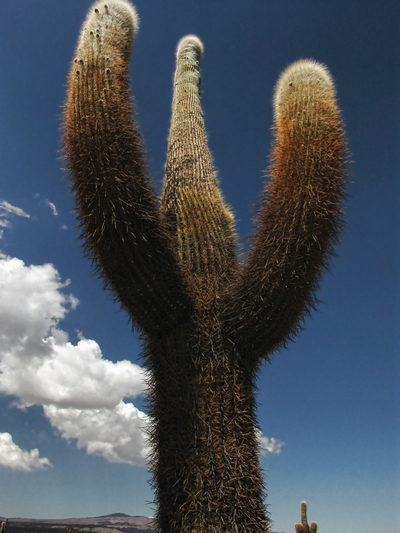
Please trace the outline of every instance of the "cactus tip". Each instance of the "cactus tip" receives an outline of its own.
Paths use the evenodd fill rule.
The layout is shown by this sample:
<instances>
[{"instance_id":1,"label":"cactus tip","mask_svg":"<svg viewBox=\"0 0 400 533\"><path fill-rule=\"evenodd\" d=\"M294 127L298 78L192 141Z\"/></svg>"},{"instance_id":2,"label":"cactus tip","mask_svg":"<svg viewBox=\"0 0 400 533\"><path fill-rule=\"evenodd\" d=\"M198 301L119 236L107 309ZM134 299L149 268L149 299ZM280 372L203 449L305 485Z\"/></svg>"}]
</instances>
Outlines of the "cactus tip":
<instances>
[{"instance_id":1,"label":"cactus tip","mask_svg":"<svg viewBox=\"0 0 400 533\"><path fill-rule=\"evenodd\" d=\"M204 49L203 45L201 41L197 36L193 35L185 35L178 43L176 55L178 56L185 50L192 50L198 54L198 58L200 59Z\"/></svg>"},{"instance_id":2,"label":"cactus tip","mask_svg":"<svg viewBox=\"0 0 400 533\"><path fill-rule=\"evenodd\" d=\"M104 1L98 0L92 5L82 29L90 29L90 34L93 35L93 27L99 23L99 16L100 18L100 24L103 16L108 16L116 14L118 18L122 18L129 21L133 29L133 36L135 36L139 27L139 18L135 8L128 0L109 0L106 4Z\"/></svg>"},{"instance_id":3,"label":"cactus tip","mask_svg":"<svg viewBox=\"0 0 400 533\"><path fill-rule=\"evenodd\" d=\"M300 81L305 81L309 83L321 83L326 85L333 89L334 87L334 83L331 74L326 66L311 59L304 60L300 60L293 63L286 68L279 78L276 87L276 92L278 93L285 89L288 86L293 86Z\"/></svg>"},{"instance_id":4,"label":"cactus tip","mask_svg":"<svg viewBox=\"0 0 400 533\"><path fill-rule=\"evenodd\" d=\"M290 93L298 86L310 86L318 87L318 91L321 91L327 94L329 93L333 96L335 93L335 88L332 76L326 66L311 59L297 61L293 63L286 68L279 78L275 88L274 99L274 110L276 119L279 115L279 109L281 104Z\"/></svg>"}]
</instances>

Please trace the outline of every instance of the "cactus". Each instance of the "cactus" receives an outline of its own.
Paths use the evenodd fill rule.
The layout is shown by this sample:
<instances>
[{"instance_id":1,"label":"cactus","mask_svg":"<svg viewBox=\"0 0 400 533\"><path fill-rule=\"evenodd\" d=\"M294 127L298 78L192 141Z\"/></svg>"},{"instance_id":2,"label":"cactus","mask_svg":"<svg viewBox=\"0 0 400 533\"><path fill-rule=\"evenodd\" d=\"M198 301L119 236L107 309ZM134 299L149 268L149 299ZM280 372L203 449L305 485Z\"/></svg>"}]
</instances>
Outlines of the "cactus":
<instances>
[{"instance_id":1,"label":"cactus","mask_svg":"<svg viewBox=\"0 0 400 533\"><path fill-rule=\"evenodd\" d=\"M128 72L131 45L138 27L138 16L126 0L111 0L94 4L82 28L70 74L64 117L65 132L63 148L70 173L86 250L104 281L144 338L144 358L150 373L149 395L152 420L151 439L153 447L151 462L157 507L156 525L161 532L260 532L269 530L270 520L264 504L264 484L258 456L259 447L254 394L256 376L262 362L294 336L314 302L314 295L341 225L340 209L346 177L346 143L333 85L328 69L312 61L301 61L288 68L279 79L274 96L275 137L267 183L247 261L243 266L238 259L233 218L221 197L207 144L200 100L199 64L203 46L196 36L183 37L178 46L168 153L162 198L158 200L148 176L143 146L130 100Z\"/></svg>"},{"instance_id":2,"label":"cactus","mask_svg":"<svg viewBox=\"0 0 400 533\"><path fill-rule=\"evenodd\" d=\"M295 527L296 533L316 533L317 531L317 522L313 521L311 522L310 526L308 525L307 516L307 505L305 501L301 501L301 523L299 522L295 524Z\"/></svg>"}]
</instances>

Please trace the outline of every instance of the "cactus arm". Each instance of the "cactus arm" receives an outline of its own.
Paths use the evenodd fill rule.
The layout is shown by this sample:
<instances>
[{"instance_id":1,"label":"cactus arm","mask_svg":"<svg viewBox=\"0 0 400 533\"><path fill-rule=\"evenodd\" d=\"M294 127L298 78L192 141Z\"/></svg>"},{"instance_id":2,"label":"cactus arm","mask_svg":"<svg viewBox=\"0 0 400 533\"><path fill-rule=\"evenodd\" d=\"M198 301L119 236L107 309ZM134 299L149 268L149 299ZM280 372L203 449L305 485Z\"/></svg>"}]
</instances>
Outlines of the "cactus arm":
<instances>
[{"instance_id":1,"label":"cactus arm","mask_svg":"<svg viewBox=\"0 0 400 533\"><path fill-rule=\"evenodd\" d=\"M265 356L281 345L296 332L300 319L313 307L315 293L322 271L327 268L328 260L341 225L340 208L345 182L345 168L347 152L341 118L336 102L334 86L328 70L320 64L308 60L294 63L281 76L276 87L274 101L275 138L268 184L265 191L247 263L242 272L239 280L231 289L228 305L227 316L235 342L252 349L255 358Z\"/></svg>"},{"instance_id":2,"label":"cactus arm","mask_svg":"<svg viewBox=\"0 0 400 533\"><path fill-rule=\"evenodd\" d=\"M313 521L311 522L310 526L308 525L307 516L307 505L305 501L304 501L302 502L301 503L301 523L299 522L296 523L295 526L296 533L316 533L317 531L317 522Z\"/></svg>"},{"instance_id":3,"label":"cactus arm","mask_svg":"<svg viewBox=\"0 0 400 533\"><path fill-rule=\"evenodd\" d=\"M199 39L195 36L189 35L180 40L177 48L171 123L162 204L162 209L171 233L174 237L180 260L196 294L203 292L202 301L204 305L204 291L213 299L218 289L237 272L237 264L232 216L224 204L220 193L207 144L200 98L200 78L199 65L203 47Z\"/></svg>"},{"instance_id":4,"label":"cactus arm","mask_svg":"<svg viewBox=\"0 0 400 533\"><path fill-rule=\"evenodd\" d=\"M144 332L158 334L186 319L191 305L167 234L162 224L157 200L146 174L146 164L137 124L133 118L129 97L128 70L131 46L138 24L138 18L132 6L123 0L112 0L108 2L98 2L92 7L82 28L69 78L69 86L64 116L65 129L64 150L77 200L86 248L108 287L112 289L137 326Z\"/></svg>"}]
</instances>

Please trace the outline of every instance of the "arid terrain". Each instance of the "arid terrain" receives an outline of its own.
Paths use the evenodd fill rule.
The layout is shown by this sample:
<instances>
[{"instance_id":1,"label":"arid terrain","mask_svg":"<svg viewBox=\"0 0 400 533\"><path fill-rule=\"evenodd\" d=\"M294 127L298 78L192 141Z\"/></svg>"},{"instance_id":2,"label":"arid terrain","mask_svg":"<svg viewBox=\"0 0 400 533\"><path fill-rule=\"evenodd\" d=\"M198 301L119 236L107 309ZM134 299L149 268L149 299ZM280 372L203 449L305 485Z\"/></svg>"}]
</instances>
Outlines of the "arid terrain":
<instances>
[{"instance_id":1,"label":"arid terrain","mask_svg":"<svg viewBox=\"0 0 400 533\"><path fill-rule=\"evenodd\" d=\"M5 533L65 533L66 528L74 528L87 532L92 530L98 533L154 533L153 522L151 519L141 516L131 516L121 513L116 513L105 516L85 518L55 519L33 519L9 518ZM0 523L6 519L0 517Z\"/></svg>"},{"instance_id":2,"label":"arid terrain","mask_svg":"<svg viewBox=\"0 0 400 533\"><path fill-rule=\"evenodd\" d=\"M85 532L94 531L97 533L155 533L154 524L151 518L140 516L130 516L123 513L116 513L105 516L84 518L54 519L33 519L9 518L5 533L65 533L66 528L74 528ZM0 523L6 520L4 517L0 517Z\"/></svg>"}]
</instances>

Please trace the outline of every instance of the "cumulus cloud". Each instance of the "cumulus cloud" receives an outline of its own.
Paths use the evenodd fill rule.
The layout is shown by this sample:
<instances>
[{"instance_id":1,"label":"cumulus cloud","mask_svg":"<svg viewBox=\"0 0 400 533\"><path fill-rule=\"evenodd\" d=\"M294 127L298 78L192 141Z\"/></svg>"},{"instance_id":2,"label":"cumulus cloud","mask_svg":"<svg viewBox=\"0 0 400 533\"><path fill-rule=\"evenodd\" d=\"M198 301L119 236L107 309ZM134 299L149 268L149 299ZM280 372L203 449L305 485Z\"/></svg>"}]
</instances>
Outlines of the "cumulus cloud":
<instances>
[{"instance_id":1,"label":"cumulus cloud","mask_svg":"<svg viewBox=\"0 0 400 533\"><path fill-rule=\"evenodd\" d=\"M54 405L45 406L45 412L53 426L57 428L64 439L77 439L77 448L86 448L88 453L102 456L111 462L123 462L142 466L146 466L146 459L150 450L147 445L144 431L148 425L150 419L131 403L125 403L122 399L115 408L86 409L60 408Z\"/></svg>"},{"instance_id":2,"label":"cumulus cloud","mask_svg":"<svg viewBox=\"0 0 400 533\"><path fill-rule=\"evenodd\" d=\"M40 469L44 469L47 467L52 466L50 462L47 458L40 458L38 449L34 449L29 452L21 449L18 445L13 442L12 436L8 433L0 433L0 465L15 470L25 471L27 472Z\"/></svg>"},{"instance_id":3,"label":"cumulus cloud","mask_svg":"<svg viewBox=\"0 0 400 533\"><path fill-rule=\"evenodd\" d=\"M281 454L281 449L285 444L284 442L274 438L268 438L262 435L261 431L257 431L260 446L261 454L265 456L268 453Z\"/></svg>"},{"instance_id":4,"label":"cumulus cloud","mask_svg":"<svg viewBox=\"0 0 400 533\"><path fill-rule=\"evenodd\" d=\"M0 392L17 397L17 406L26 407L36 404L41 405L53 426L67 439L77 439L78 447L86 447L88 453L100 454L109 460L143 465L148 452L142 430L148 418L130 403L123 403L124 398L134 398L145 392L146 370L128 361L111 362L103 357L100 347L94 340L86 339L81 335L77 344L70 343L66 332L59 328L59 321L63 319L67 312L78 305L78 300L72 295L64 292L70 281L62 282L58 272L52 264L26 266L23 261L0 254Z\"/></svg>"}]
</instances>

